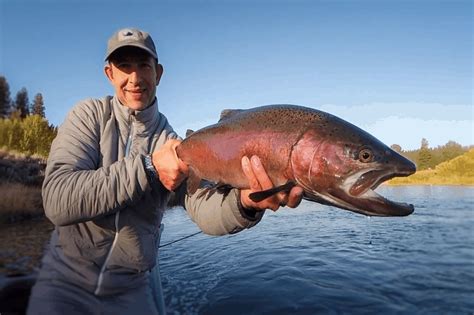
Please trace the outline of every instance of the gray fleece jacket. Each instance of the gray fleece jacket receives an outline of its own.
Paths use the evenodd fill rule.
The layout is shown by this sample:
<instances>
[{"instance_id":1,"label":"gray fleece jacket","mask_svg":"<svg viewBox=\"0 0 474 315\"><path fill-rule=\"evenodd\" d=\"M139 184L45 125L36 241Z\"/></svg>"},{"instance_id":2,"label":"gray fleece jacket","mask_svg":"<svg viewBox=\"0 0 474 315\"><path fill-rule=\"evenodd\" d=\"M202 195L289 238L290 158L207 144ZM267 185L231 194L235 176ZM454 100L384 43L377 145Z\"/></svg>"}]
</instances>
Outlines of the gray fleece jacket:
<instances>
[{"instance_id":1,"label":"gray fleece jacket","mask_svg":"<svg viewBox=\"0 0 474 315\"><path fill-rule=\"evenodd\" d=\"M263 212L251 218L240 206L238 190L232 190L227 196L219 193L201 195L199 191L191 196L185 194L184 184L174 194L167 191L160 182L149 180L143 161L144 156L156 150L171 138L178 138L176 134L168 123L166 117L159 112L156 101L143 111L132 111L121 104L116 97L101 99L90 99L79 103L71 110L53 142L48 161L43 186L43 202L46 215L55 225L50 244L44 258L39 278L72 282L97 295L109 295L124 292L143 284L150 269L155 265L157 256L157 239L164 210L173 205L180 205L185 208L193 221L207 234L220 235L239 232L260 222Z\"/></svg>"}]
</instances>

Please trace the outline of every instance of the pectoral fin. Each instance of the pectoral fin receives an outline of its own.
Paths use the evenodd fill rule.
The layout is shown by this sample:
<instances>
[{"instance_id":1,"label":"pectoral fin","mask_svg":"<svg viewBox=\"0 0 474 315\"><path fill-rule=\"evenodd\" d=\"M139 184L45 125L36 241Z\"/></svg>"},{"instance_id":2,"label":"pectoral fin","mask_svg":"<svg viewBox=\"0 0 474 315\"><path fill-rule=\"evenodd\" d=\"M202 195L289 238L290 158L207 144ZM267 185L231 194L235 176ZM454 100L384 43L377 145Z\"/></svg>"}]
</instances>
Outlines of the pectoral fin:
<instances>
[{"instance_id":1,"label":"pectoral fin","mask_svg":"<svg viewBox=\"0 0 474 315\"><path fill-rule=\"evenodd\" d=\"M289 181L283 185L271 188L271 189L261 191L252 193L249 196L250 199L255 202L259 202L282 191L288 192L296 185L293 181Z\"/></svg>"},{"instance_id":2,"label":"pectoral fin","mask_svg":"<svg viewBox=\"0 0 474 315\"><path fill-rule=\"evenodd\" d=\"M198 177L192 168L193 167L189 167L189 174L186 184L187 182L187 191L189 195L190 195L194 194L199 187L200 186L201 178Z\"/></svg>"}]
</instances>

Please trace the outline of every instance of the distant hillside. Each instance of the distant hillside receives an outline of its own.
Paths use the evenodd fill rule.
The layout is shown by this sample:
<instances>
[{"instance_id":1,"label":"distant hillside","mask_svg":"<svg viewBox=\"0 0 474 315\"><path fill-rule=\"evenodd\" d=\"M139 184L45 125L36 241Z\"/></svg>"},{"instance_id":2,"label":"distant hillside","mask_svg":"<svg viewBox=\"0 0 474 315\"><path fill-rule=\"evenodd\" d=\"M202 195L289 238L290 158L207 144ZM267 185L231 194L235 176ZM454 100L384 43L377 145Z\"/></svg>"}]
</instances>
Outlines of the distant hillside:
<instances>
[{"instance_id":1,"label":"distant hillside","mask_svg":"<svg viewBox=\"0 0 474 315\"><path fill-rule=\"evenodd\" d=\"M396 178L388 182L393 185L416 184L443 185L474 185L474 149L471 149L462 155L438 165L433 169L419 171L411 176L403 178Z\"/></svg>"}]
</instances>

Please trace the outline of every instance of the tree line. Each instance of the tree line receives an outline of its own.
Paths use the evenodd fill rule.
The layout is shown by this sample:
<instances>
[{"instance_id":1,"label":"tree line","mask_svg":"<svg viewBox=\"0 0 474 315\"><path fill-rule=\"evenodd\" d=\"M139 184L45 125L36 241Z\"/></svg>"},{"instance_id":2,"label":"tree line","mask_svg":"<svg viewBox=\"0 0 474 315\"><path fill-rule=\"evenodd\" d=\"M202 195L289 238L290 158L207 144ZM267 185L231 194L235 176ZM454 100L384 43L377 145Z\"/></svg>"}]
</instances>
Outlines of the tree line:
<instances>
[{"instance_id":1,"label":"tree line","mask_svg":"<svg viewBox=\"0 0 474 315\"><path fill-rule=\"evenodd\" d=\"M10 92L9 84L4 76L0 76L0 118L20 118L22 119L29 115L38 115L45 118L45 109L43 97L41 93L37 93L34 98L32 103L30 105L29 101L27 89L24 87L18 91L14 100L11 99Z\"/></svg>"},{"instance_id":2,"label":"tree line","mask_svg":"<svg viewBox=\"0 0 474 315\"><path fill-rule=\"evenodd\" d=\"M439 146L435 148L430 148L428 140L426 138L422 138L420 148L416 150L410 150L406 151L402 149L400 145L396 144L392 145L391 148L412 161L416 164L418 170L434 169L436 165L446 161L451 160L469 151L473 146L464 146L454 141L448 141L445 145Z\"/></svg>"},{"instance_id":3,"label":"tree line","mask_svg":"<svg viewBox=\"0 0 474 315\"><path fill-rule=\"evenodd\" d=\"M46 157L49 153L50 146L57 133L57 128L49 124L45 117L45 107L43 97L41 93L37 93L34 98L33 103L29 104L27 89L23 87L16 95L15 99L12 102L8 82L4 76L0 76L0 148L5 147L10 150L14 150L29 154L38 154ZM450 141L444 145L434 148L430 148L427 139L423 138L419 149L406 151L401 148L399 144L393 144L391 148L414 162L417 166L418 170L431 169L442 162L450 160L467 152L472 147L464 147L454 141Z\"/></svg>"},{"instance_id":4,"label":"tree line","mask_svg":"<svg viewBox=\"0 0 474 315\"><path fill-rule=\"evenodd\" d=\"M14 100L11 99L10 92L10 88L6 78L0 75L0 148L12 151L16 151L31 155L36 154L44 157L48 156L51 144L57 133L57 128L49 124L45 116L45 108L43 96L40 92L36 94L31 105L29 101L27 89L24 87L18 91Z\"/></svg>"}]
</instances>

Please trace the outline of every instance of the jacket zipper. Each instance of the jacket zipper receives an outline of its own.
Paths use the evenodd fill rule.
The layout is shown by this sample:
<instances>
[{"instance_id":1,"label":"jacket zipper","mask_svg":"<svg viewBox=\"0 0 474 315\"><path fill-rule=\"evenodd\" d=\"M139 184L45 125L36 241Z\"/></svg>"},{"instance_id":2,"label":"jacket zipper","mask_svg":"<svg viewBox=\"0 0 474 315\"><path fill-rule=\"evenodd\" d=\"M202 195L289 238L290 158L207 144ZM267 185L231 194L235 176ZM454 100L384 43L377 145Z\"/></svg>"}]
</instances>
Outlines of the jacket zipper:
<instances>
[{"instance_id":1,"label":"jacket zipper","mask_svg":"<svg viewBox=\"0 0 474 315\"><path fill-rule=\"evenodd\" d=\"M94 294L97 295L99 294L102 286L104 273L109 260L118 240L119 232L119 225L120 209L115 214L114 222L115 224L115 233L113 242L108 252L105 260L101 268L98 279L96 287ZM129 117L129 131L126 145L125 154L126 158L129 154L132 142L133 134L133 127L132 114Z\"/></svg>"}]
</instances>

